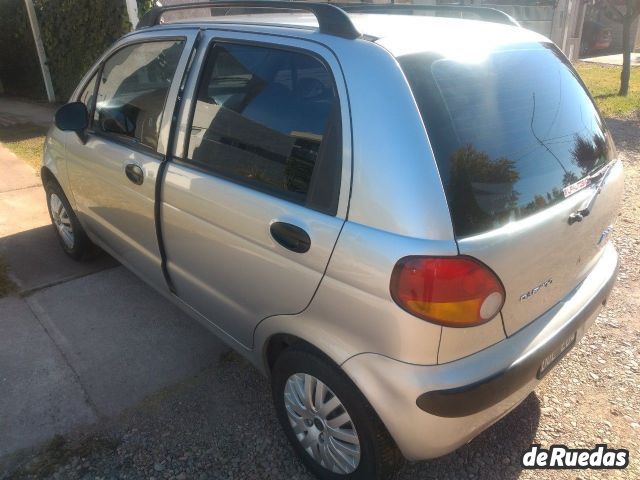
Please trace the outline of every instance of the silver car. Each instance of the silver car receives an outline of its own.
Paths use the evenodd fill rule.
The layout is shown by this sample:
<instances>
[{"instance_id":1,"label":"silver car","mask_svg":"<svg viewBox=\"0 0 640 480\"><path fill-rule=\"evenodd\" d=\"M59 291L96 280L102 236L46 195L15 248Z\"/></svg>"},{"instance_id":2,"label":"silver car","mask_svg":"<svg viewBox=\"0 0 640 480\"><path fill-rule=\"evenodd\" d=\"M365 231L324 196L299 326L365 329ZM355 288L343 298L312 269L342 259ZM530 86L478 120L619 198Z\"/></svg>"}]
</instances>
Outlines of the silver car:
<instances>
[{"instance_id":1,"label":"silver car","mask_svg":"<svg viewBox=\"0 0 640 480\"><path fill-rule=\"evenodd\" d=\"M137 30L116 42L86 74L68 104L60 109L48 137L42 170L50 213L64 250L75 259L84 259L97 244L241 353L270 378L276 413L294 450L319 478L389 478L403 459L420 460L443 455L463 445L518 405L592 324L615 282L618 256L608 237L621 195L623 175L608 129L578 75L554 44L495 10L463 7L353 6L301 3L241 1L203 4L217 16L191 19L183 6L156 7L143 18Z\"/></svg>"}]
</instances>

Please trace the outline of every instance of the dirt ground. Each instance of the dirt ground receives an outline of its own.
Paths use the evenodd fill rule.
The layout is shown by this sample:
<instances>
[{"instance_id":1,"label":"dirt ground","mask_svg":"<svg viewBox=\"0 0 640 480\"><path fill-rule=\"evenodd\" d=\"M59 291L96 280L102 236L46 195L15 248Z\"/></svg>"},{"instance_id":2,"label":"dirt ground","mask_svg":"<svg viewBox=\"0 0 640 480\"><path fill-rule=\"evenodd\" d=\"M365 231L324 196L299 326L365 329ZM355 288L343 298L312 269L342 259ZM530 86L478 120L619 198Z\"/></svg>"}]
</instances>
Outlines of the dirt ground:
<instances>
[{"instance_id":1,"label":"dirt ground","mask_svg":"<svg viewBox=\"0 0 640 480\"><path fill-rule=\"evenodd\" d=\"M631 461L627 471L584 472L570 471L547 473L548 478L640 478L640 366L638 362L640 341L640 169L640 123L609 120L625 169L625 190L623 202L615 227L613 239L621 258L621 265L617 283L609 302L593 327L565 361L561 363L537 391L542 416L533 442L548 445L555 443L591 448L598 443L606 443L612 448L629 449ZM521 478L541 478L540 472L530 471L524 473Z\"/></svg>"}]
</instances>

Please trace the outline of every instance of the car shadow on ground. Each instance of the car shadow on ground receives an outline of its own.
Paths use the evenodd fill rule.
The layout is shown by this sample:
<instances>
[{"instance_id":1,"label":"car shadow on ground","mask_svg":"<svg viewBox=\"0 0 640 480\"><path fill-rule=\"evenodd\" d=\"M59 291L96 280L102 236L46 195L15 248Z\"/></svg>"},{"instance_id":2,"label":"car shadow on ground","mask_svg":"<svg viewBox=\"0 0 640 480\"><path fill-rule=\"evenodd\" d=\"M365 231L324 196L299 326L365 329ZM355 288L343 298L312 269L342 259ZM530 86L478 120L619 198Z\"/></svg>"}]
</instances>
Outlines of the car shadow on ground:
<instances>
[{"instance_id":1,"label":"car shadow on ground","mask_svg":"<svg viewBox=\"0 0 640 480\"><path fill-rule=\"evenodd\" d=\"M295 456L278 423L272 403L268 380L237 354L227 350L216 363L197 374L147 397L144 401L113 419L105 421L87 431L72 434L63 440L58 438L35 456L30 455L17 463L23 466L12 472L29 477L47 478L55 474L64 478L108 477L148 478L159 473L170 475L186 474L184 478L314 479ZM429 461L409 463L400 471L399 480L469 478L516 479L521 472L520 458L534 440L540 419L540 402L534 393L512 412L467 445L444 457Z\"/></svg>"},{"instance_id":2,"label":"car shadow on ground","mask_svg":"<svg viewBox=\"0 0 640 480\"><path fill-rule=\"evenodd\" d=\"M170 345L187 342L212 344L211 355L224 350L218 361L196 374L184 375L182 380L147 396L142 402L124 412L65 436L65 442L56 441L36 454L43 469L32 471L38 479L58 472L66 479L75 457L84 458L83 467L68 478L81 478L85 474L147 477L158 473L157 458L162 457L162 467L177 473L187 472L187 477L226 478L226 473L235 472L234 478L312 478L295 457L278 424L272 404L269 383L253 366L215 341L213 334L189 326L193 320L185 318L169 330L158 319L142 322L140 334L161 349L156 353L165 359L163 371L155 372L148 368L149 375L167 375L168 363L180 362ZM133 386L118 386L118 376L97 374L91 365L109 364L108 357L88 353L87 346L120 341L113 335L125 328L113 320L127 310L122 290L137 292L134 297L149 296L148 304L155 312L170 312L175 308L138 279L120 269L110 269L117 263L105 255L87 264L73 262L62 253L51 226L45 226L0 239L0 249L9 249L13 253L10 257L22 278L32 285L44 279L37 273L57 272L57 278L46 278L56 287L36 294L35 300L47 310L50 296L75 293L81 281L84 296L90 298L115 295L120 300L113 313L108 300L104 306L94 298L93 305L85 308L101 315L93 324L84 309L80 326L53 311L48 314L81 362L76 367L92 392L110 391L123 393ZM520 458L534 440L540 417L540 402L533 393L512 412L471 442L450 455L434 460L406 464L400 475L400 479L483 478L516 479L521 471ZM132 370L137 365L147 365L153 355L150 349L125 342L119 347ZM180 329L197 330L194 338L177 338ZM76 278L106 268L110 271L98 276ZM188 358L190 348L186 344L181 353ZM67 287L58 281L72 278ZM114 291L104 291L106 281ZM130 394L143 389L134 386Z\"/></svg>"},{"instance_id":3,"label":"car shadow on ground","mask_svg":"<svg viewBox=\"0 0 640 480\"><path fill-rule=\"evenodd\" d=\"M151 397L126 420L127 432L137 431L118 448L135 451L135 444L154 445L138 459L149 455L152 459L155 451L171 452L172 462L167 467L177 471L183 470L176 445L184 445L185 439L199 452L204 452L202 461L207 475L217 478L216 474L224 472L234 478L312 478L296 458L277 421L271 401L269 382L237 354L231 352L222 356L217 365L181 385ZM519 477L522 469L520 462L522 455L534 441L540 420L540 401L533 392L513 411L465 446L444 457L428 461L407 463L400 473L399 480L462 478L514 479Z\"/></svg>"},{"instance_id":4,"label":"car shadow on ground","mask_svg":"<svg viewBox=\"0 0 640 480\"><path fill-rule=\"evenodd\" d=\"M12 276L17 280L22 292L28 292L104 270L119 265L117 261L97 248L94 255L86 261L78 262L71 260L63 251L59 243L56 231L53 225L45 225L0 238L0 252L4 257Z\"/></svg>"},{"instance_id":5,"label":"car shadow on ground","mask_svg":"<svg viewBox=\"0 0 640 480\"><path fill-rule=\"evenodd\" d=\"M606 121L608 127L612 132L616 145L619 150L622 150L640 153L640 135L638 135L638 130L640 127L640 118L636 121L625 119L607 118Z\"/></svg>"},{"instance_id":6,"label":"car shadow on ground","mask_svg":"<svg viewBox=\"0 0 640 480\"><path fill-rule=\"evenodd\" d=\"M428 478L475 478L514 479L519 477L522 469L521 464L522 455L534 442L540 419L540 402L536 394L532 393L515 409L498 422L482 433L468 444L446 456L429 461L408 464L400 477L401 479Z\"/></svg>"},{"instance_id":7,"label":"car shadow on ground","mask_svg":"<svg viewBox=\"0 0 640 480\"><path fill-rule=\"evenodd\" d=\"M185 375L181 381L148 396L142 402L120 414L68 435L36 453L36 469L30 472L39 478L58 473L64 478L80 478L84 475L148 477L158 473L157 468L188 473L187 477L226 478L226 473L235 472L234 478L312 478L295 457L276 419L268 381L252 366L238 355L225 349L203 330L196 329L194 338L174 337L180 329L194 330L185 324L168 330L157 318L140 325L140 334L161 350L156 353L172 364L179 361L170 345L192 341L181 350L184 357L191 348L205 353L203 347L195 349L196 338L205 343L212 342L212 361L215 357L214 350L225 350L218 360L197 374ZM540 420L540 402L534 393L512 412L467 445L442 458L407 464L400 473L400 479L488 478L515 479L521 473L520 458L534 441ZM173 306L132 275L108 268L118 264L105 254L86 264L73 262L62 253L52 226L43 226L0 239L0 250L12 251L10 258L26 283L32 286L44 280L54 285L54 291L69 294L76 282L82 282L84 296L103 295L105 281L127 291L135 291L138 299L148 290L149 302L158 311L172 312ZM113 312L107 307L95 304L90 308L103 313L94 325L84 315L81 325L74 326L74 319L62 321L52 312L50 316L81 362L76 367L92 392L111 391L132 394L141 387L118 386L117 375L97 375L90 370L92 355L82 353L94 342L106 343L119 341L109 331L120 332L125 326L116 323L111 327L115 315L128 310L123 304ZM123 343L129 368L149 364L150 350ZM106 269L112 270L106 274L71 281L68 291L58 282ZM84 458L84 467L70 475L68 469L78 457ZM44 306L49 305L47 292L36 293L36 300ZM168 375L169 364L163 364L162 371L148 374ZM99 355L93 361L98 365L110 362ZM57 272L57 278L42 278L48 272ZM117 299L124 294L114 286ZM158 458L164 459L158 468ZM32 454L25 452L27 461Z\"/></svg>"}]
</instances>

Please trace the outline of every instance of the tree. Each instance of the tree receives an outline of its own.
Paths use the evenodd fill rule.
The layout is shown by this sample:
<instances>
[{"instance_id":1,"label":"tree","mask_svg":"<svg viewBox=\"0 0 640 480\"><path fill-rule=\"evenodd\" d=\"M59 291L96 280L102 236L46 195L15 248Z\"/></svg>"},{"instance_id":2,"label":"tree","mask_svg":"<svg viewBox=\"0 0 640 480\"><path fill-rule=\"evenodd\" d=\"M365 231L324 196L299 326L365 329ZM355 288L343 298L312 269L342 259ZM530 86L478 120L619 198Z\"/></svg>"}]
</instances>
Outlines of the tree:
<instances>
[{"instance_id":1,"label":"tree","mask_svg":"<svg viewBox=\"0 0 640 480\"><path fill-rule=\"evenodd\" d=\"M631 53L633 49L635 39L631 38L631 26L635 20L640 14L640 0L605 0L607 9L610 13L613 20L622 23L623 29L622 33L623 37L623 66L621 74L621 83L618 95L623 96L628 96L631 68ZM615 5L622 3L626 7L624 13Z\"/></svg>"},{"instance_id":2,"label":"tree","mask_svg":"<svg viewBox=\"0 0 640 480\"><path fill-rule=\"evenodd\" d=\"M450 157L450 176L448 188L451 195L450 207L454 213L453 217L457 224L456 231L461 232L482 230L491 228L496 222L500 223L507 220L517 206L519 194L513 187L520 177L514 161L504 157L492 160L487 153L477 150L470 144L462 146L452 153Z\"/></svg>"}]
</instances>

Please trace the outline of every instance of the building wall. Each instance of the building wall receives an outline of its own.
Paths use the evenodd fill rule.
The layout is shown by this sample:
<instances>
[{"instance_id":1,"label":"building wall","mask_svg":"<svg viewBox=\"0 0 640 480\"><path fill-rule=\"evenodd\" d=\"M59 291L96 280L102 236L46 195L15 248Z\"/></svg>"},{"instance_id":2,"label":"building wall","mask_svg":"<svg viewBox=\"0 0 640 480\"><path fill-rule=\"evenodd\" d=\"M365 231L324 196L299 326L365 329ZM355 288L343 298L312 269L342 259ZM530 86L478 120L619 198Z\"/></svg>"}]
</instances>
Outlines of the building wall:
<instances>
[{"instance_id":1,"label":"building wall","mask_svg":"<svg viewBox=\"0 0 640 480\"><path fill-rule=\"evenodd\" d=\"M557 44L570 59L574 61L578 57L580 41L585 13L587 0L448 0L415 0L411 3L420 4L460 4L489 7L501 10L518 20L524 28L528 28L548 37Z\"/></svg>"},{"instance_id":2,"label":"building wall","mask_svg":"<svg viewBox=\"0 0 640 480\"><path fill-rule=\"evenodd\" d=\"M491 6L506 12L515 18L525 27L540 33L550 38L565 54L572 61L578 58L583 23L586 9L586 0L560 0L547 2L519 0L509 2L509 0L491 4L491 0L482 0L483 6ZM536 4L547 3L542 5L526 5L526 3ZM476 4L481 2L476 0Z\"/></svg>"},{"instance_id":3,"label":"building wall","mask_svg":"<svg viewBox=\"0 0 640 480\"><path fill-rule=\"evenodd\" d=\"M606 15L602 8L597 5L591 4L587 10L587 18L588 18L601 24L612 30L612 44L608 52L609 53L620 53L622 50L622 23L614 21ZM635 41L636 47L640 47L640 23L637 19L631 27ZM625 5L617 5L617 8L624 12L625 10Z\"/></svg>"}]
</instances>

